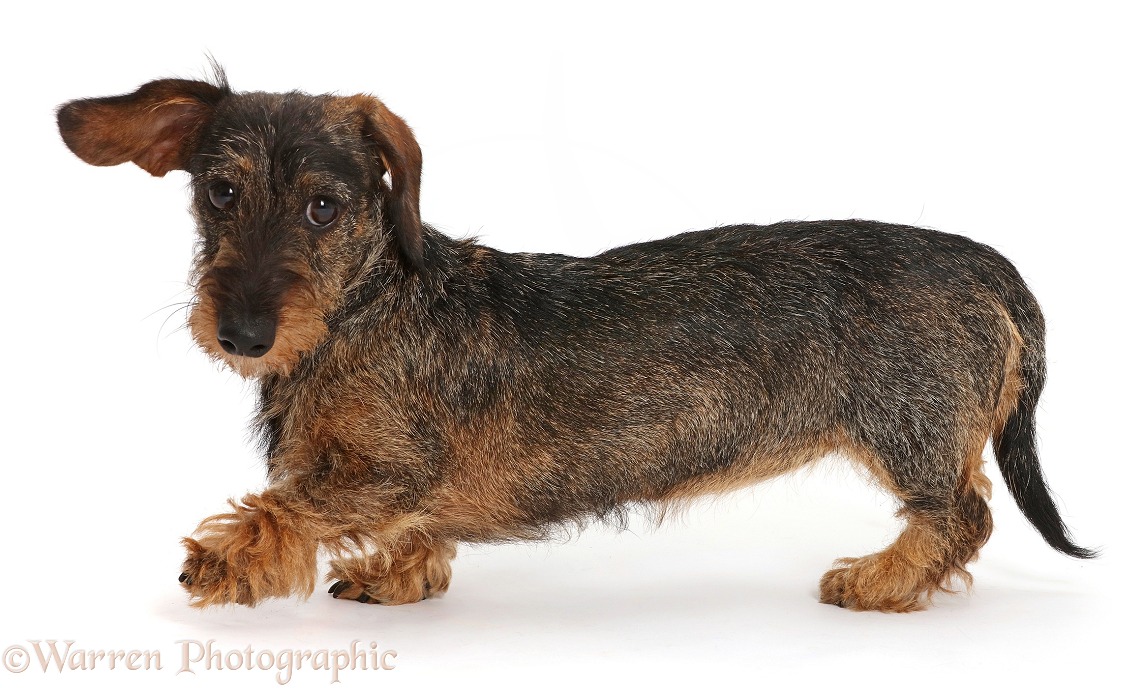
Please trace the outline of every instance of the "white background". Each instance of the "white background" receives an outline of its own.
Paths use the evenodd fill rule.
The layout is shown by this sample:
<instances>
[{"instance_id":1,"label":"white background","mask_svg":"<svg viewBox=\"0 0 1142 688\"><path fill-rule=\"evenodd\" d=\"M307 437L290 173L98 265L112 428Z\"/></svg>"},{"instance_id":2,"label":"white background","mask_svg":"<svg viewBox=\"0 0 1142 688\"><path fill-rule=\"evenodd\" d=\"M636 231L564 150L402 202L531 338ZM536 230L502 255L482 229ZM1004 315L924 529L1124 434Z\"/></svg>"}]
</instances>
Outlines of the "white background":
<instances>
[{"instance_id":1,"label":"white background","mask_svg":"<svg viewBox=\"0 0 1142 688\"><path fill-rule=\"evenodd\" d=\"M3 395L0 495L0 648L53 637L87 650L159 649L164 670L43 673L36 662L20 676L0 669L0 685L160 685L275 685L272 671L205 671L177 676L179 639L215 640L221 650L345 649L355 638L399 652L394 672L342 672L342 685L459 685L458 680L557 685L680 684L736 678L762 685L831 683L893 685L1118 684L1136 652L1138 515L1137 285L1140 174L1139 23L1128 3L957 3L937 12L912 3L568 4L559 10L542 3L275 3L256 10L225 3L98 3L69 8L29 2L7 11L3 41L4 221L1 279ZM912 615L858 614L816 603L816 580L835 557L872 552L894 537L893 503L840 463L697 506L657 531L636 520L628 533L599 527L560 543L462 548L445 598L395 609L336 601L322 591L307 601L275 600L256 608L191 610L176 581L183 555L178 541L204 517L262 482L260 458L245 437L252 391L192 348L179 309L194 239L182 173L155 180L131 165L97 170L73 158L58 140L52 110L67 99L124 93L153 78L203 75L208 51L225 65L235 89L375 93L413 125L424 151L423 217L453 236L475 235L499 249L591 254L611 246L724 223L858 217L917 224L965 234L1001 249L1023 272L1048 316L1050 381L1039 413L1043 466L1080 544L1105 548L1102 559L1078 563L1050 550L1016 510L991 462L996 532L976 565L973 593L939 597L931 610ZM303 668L290 685L328 685L330 675Z\"/></svg>"}]
</instances>

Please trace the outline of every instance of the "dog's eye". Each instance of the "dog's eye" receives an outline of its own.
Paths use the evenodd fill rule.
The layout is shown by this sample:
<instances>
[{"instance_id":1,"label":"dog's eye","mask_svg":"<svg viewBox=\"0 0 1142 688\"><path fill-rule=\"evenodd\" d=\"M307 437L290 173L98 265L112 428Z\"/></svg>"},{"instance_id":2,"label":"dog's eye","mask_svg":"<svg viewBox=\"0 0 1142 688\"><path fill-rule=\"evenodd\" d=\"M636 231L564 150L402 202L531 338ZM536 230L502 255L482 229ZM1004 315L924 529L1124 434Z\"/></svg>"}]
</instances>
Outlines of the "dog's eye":
<instances>
[{"instance_id":1,"label":"dog's eye","mask_svg":"<svg viewBox=\"0 0 1142 688\"><path fill-rule=\"evenodd\" d=\"M208 196L211 203L214 207L220 210L227 210L231 208L235 202L236 192L232 184L228 182L222 181L211 185L208 190Z\"/></svg>"},{"instance_id":2,"label":"dog's eye","mask_svg":"<svg viewBox=\"0 0 1142 688\"><path fill-rule=\"evenodd\" d=\"M311 200L306 209L305 215L308 222L316 228L324 228L332 224L339 216L340 212L339 207L336 202L326 197L319 196Z\"/></svg>"}]
</instances>

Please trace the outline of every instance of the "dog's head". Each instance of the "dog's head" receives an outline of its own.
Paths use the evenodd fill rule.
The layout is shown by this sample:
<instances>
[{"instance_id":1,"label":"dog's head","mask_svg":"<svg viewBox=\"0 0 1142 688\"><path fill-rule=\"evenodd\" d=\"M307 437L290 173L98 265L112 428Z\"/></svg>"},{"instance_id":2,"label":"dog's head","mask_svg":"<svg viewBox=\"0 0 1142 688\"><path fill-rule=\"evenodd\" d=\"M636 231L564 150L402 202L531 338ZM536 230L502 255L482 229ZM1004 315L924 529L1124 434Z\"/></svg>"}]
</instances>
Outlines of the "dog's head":
<instances>
[{"instance_id":1,"label":"dog's head","mask_svg":"<svg viewBox=\"0 0 1142 688\"><path fill-rule=\"evenodd\" d=\"M149 82L128 95L70 101L58 110L58 124L65 143L79 157L92 165L115 165L130 161L157 177L173 170L189 171L200 241L194 273L196 297L189 321L193 337L208 352L246 377L288 372L299 358L327 338L327 320L342 306L346 291L380 262L405 275L423 271L423 229L419 215L420 150L407 124L373 97L232 92L221 76L216 83L171 79Z\"/></svg>"}]
</instances>

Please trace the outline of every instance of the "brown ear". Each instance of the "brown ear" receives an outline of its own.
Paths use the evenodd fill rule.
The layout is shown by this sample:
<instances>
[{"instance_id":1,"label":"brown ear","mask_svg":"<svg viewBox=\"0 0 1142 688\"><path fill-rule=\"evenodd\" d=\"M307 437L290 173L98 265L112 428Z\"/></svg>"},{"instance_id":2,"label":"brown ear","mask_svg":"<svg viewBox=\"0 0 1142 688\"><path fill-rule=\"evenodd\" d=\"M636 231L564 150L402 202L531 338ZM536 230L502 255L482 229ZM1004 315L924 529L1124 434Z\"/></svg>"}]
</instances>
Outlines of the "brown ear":
<instances>
[{"instance_id":1,"label":"brown ear","mask_svg":"<svg viewBox=\"0 0 1142 688\"><path fill-rule=\"evenodd\" d=\"M56 113L59 129L65 143L72 152L89 164L103 166L116 165L130 160L154 176L162 176L171 170L184 169L202 126L209 118L215 106L229 91L224 82L219 86L200 81L168 79L149 82L133 93L119 96L76 100L62 105Z\"/></svg>"},{"instance_id":2,"label":"brown ear","mask_svg":"<svg viewBox=\"0 0 1142 688\"><path fill-rule=\"evenodd\" d=\"M348 98L355 108L364 115L364 135L378 150L381 164L389 173L392 187L385 192L384 207L385 221L394 231L402 255L409 267L418 271L424 269L423 228L420 217L419 196L422 159L420 148L406 122L392 112L375 97L359 95Z\"/></svg>"}]
</instances>

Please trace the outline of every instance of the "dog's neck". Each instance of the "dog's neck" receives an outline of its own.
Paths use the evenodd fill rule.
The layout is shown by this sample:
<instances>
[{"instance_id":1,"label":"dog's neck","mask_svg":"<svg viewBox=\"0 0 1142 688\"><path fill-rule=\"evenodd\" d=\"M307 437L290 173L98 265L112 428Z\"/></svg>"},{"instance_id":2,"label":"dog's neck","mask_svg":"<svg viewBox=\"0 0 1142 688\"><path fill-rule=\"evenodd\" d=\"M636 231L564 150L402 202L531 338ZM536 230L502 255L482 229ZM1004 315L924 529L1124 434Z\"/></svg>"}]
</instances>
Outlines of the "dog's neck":
<instances>
[{"instance_id":1,"label":"dog's neck","mask_svg":"<svg viewBox=\"0 0 1142 688\"><path fill-rule=\"evenodd\" d=\"M372 243L369 252L361 256L360 264L348 274L344 287L344 301L327 319L331 328L363 314L376 317L378 307L384 313L399 303L420 302L429 303L442 295L448 276L461 267L462 258L458 249L461 244L428 225L423 225L424 266L419 269L408 265L400 258L393 235L386 230L378 241Z\"/></svg>"}]
</instances>

